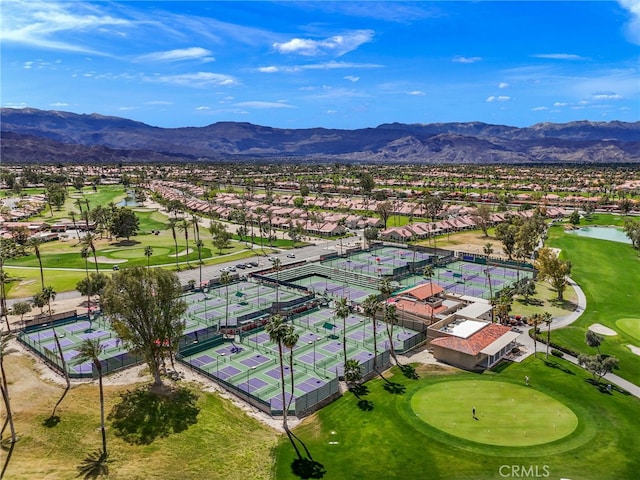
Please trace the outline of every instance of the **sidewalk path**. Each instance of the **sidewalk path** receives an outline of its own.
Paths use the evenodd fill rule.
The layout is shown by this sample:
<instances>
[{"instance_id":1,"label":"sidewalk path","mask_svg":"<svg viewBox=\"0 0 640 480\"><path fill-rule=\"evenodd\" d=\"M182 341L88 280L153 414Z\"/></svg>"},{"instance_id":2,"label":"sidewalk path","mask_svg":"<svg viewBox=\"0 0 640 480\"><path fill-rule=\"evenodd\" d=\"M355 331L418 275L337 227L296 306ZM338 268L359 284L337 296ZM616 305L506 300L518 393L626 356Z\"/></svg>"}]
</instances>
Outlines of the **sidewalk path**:
<instances>
[{"instance_id":1,"label":"sidewalk path","mask_svg":"<svg viewBox=\"0 0 640 480\"><path fill-rule=\"evenodd\" d=\"M578 285L572 279L568 282L574 289L577 295L578 305L576 310L565 316L555 318L551 324L551 329L553 330L565 327L569 325L579 318L586 309L587 303L584 293ZM638 398L640 398L640 387L612 373L610 373L602 377L607 381L618 386ZM528 357L534 353L534 339L529 336L526 330L518 340L527 351L522 355L516 359L519 362ZM546 355L546 351L547 345L538 341L535 346L539 355ZM576 357L565 353L562 358L576 365L579 365Z\"/></svg>"}]
</instances>

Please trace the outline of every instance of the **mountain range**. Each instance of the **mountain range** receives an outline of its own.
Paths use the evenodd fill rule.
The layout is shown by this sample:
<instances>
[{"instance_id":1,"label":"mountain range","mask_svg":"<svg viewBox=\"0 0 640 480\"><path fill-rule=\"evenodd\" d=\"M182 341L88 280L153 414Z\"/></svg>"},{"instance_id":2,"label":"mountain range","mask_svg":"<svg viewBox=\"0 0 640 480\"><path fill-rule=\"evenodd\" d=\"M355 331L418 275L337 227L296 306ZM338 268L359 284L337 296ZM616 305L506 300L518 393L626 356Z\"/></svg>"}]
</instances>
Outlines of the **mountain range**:
<instances>
[{"instance_id":1,"label":"mountain range","mask_svg":"<svg viewBox=\"0 0 640 480\"><path fill-rule=\"evenodd\" d=\"M326 162L455 164L540 163L640 163L640 122L629 123L617 121L603 122L578 121L561 124L543 123L524 128L475 122L419 124L388 123L372 128L348 130L320 128L298 129L283 129L238 122L219 122L203 127L161 128L124 118L27 108L21 109L1 108L0 113L1 153L3 163L106 163L257 161L272 162Z\"/></svg>"}]
</instances>

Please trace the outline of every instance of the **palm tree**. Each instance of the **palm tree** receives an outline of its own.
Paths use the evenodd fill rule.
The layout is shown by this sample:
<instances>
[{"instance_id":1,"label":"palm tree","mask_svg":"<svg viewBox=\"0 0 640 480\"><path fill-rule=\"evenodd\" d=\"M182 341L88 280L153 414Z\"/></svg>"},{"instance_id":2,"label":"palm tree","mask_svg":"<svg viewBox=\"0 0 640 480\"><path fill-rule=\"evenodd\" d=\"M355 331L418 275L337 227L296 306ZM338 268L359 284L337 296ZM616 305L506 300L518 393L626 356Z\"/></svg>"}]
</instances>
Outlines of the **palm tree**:
<instances>
[{"instance_id":1,"label":"palm tree","mask_svg":"<svg viewBox=\"0 0 640 480\"><path fill-rule=\"evenodd\" d=\"M39 247L42 243L41 239L37 237L31 237L28 242L28 245L33 249L36 256L38 260L40 269L41 285L43 291L45 289L42 260Z\"/></svg>"},{"instance_id":2,"label":"palm tree","mask_svg":"<svg viewBox=\"0 0 640 480\"><path fill-rule=\"evenodd\" d=\"M387 333L389 341L390 352L392 357L396 362L396 364L399 364L395 352L393 341L393 330L394 326L397 322L397 313L395 305L387 305L384 313L384 317L386 324Z\"/></svg>"},{"instance_id":3,"label":"palm tree","mask_svg":"<svg viewBox=\"0 0 640 480\"><path fill-rule=\"evenodd\" d=\"M534 333L533 337L534 343L534 356L537 357L537 340L538 326L543 322L542 318L542 314L536 313L530 317L528 321L529 325L533 326Z\"/></svg>"},{"instance_id":4,"label":"palm tree","mask_svg":"<svg viewBox=\"0 0 640 480\"><path fill-rule=\"evenodd\" d=\"M87 259L89 255L89 249L85 246L83 246L80 253L81 256L84 260L87 285L87 315L90 319L90 312L91 310L90 305L91 287L88 270L88 263Z\"/></svg>"},{"instance_id":5,"label":"palm tree","mask_svg":"<svg viewBox=\"0 0 640 480\"><path fill-rule=\"evenodd\" d=\"M279 258L275 258L273 261L272 265L276 272L276 304L279 311L279 289L280 283L279 279L281 266L281 261Z\"/></svg>"},{"instance_id":6,"label":"palm tree","mask_svg":"<svg viewBox=\"0 0 640 480\"><path fill-rule=\"evenodd\" d=\"M355 386L362 378L362 374L360 362L356 359L351 358L347 361L345 366L344 373L345 381L353 386Z\"/></svg>"},{"instance_id":7,"label":"palm tree","mask_svg":"<svg viewBox=\"0 0 640 480\"><path fill-rule=\"evenodd\" d=\"M377 370L377 321L375 317L380 307L377 295L373 294L370 295L363 301L362 306L366 317L371 319L373 327L374 354L373 363L373 367L374 371Z\"/></svg>"},{"instance_id":8,"label":"palm tree","mask_svg":"<svg viewBox=\"0 0 640 480\"><path fill-rule=\"evenodd\" d=\"M225 287L226 291L226 296L225 319L225 327L228 326L229 303L229 292L228 285L230 282L230 276L229 272L225 271L221 273L220 279L221 285L222 283Z\"/></svg>"},{"instance_id":9,"label":"palm tree","mask_svg":"<svg viewBox=\"0 0 640 480\"><path fill-rule=\"evenodd\" d=\"M0 371L1 379L0 388L4 405L5 406L6 416L4 423L0 432L0 439L8 423L11 433L11 443L15 443L17 440L15 428L13 420L8 389L8 384L3 362L6 355L7 356L14 351L9 346L9 342L13 335L9 332L0 332Z\"/></svg>"},{"instance_id":10,"label":"palm tree","mask_svg":"<svg viewBox=\"0 0 640 480\"><path fill-rule=\"evenodd\" d=\"M83 245L84 245L90 248L92 252L94 258L94 262L95 268L97 274L99 273L98 264L95 245L94 243L94 239L95 239L94 235L87 231L82 241Z\"/></svg>"},{"instance_id":11,"label":"palm tree","mask_svg":"<svg viewBox=\"0 0 640 480\"><path fill-rule=\"evenodd\" d=\"M550 336L551 326L553 319L552 315L548 312L544 312L541 318L543 323L545 323L547 327L547 339L546 354L545 358L548 358L550 345Z\"/></svg>"},{"instance_id":12,"label":"palm tree","mask_svg":"<svg viewBox=\"0 0 640 480\"><path fill-rule=\"evenodd\" d=\"M199 274L199 285L201 288L202 284L202 265L203 265L201 252L202 254L202 249L204 245L203 241L198 238L196 241L196 245L198 254Z\"/></svg>"},{"instance_id":13,"label":"palm tree","mask_svg":"<svg viewBox=\"0 0 640 480\"><path fill-rule=\"evenodd\" d=\"M71 217L74 228L75 229L78 240L78 245L80 242L80 236L78 228L77 228L75 211L72 210L68 212Z\"/></svg>"},{"instance_id":14,"label":"palm tree","mask_svg":"<svg viewBox=\"0 0 640 480\"><path fill-rule=\"evenodd\" d=\"M286 398L286 392L284 372L283 344L283 340L287 333L287 326L280 315L276 314L271 319L265 326L265 331L269 336L271 341L275 342L278 347L281 383L282 404L283 412L283 427L288 433Z\"/></svg>"},{"instance_id":15,"label":"palm tree","mask_svg":"<svg viewBox=\"0 0 640 480\"><path fill-rule=\"evenodd\" d=\"M189 251L189 222L185 217L178 225L179 229L184 232L184 236L186 245L186 255L188 269L190 266L188 259Z\"/></svg>"},{"instance_id":16,"label":"palm tree","mask_svg":"<svg viewBox=\"0 0 640 480\"><path fill-rule=\"evenodd\" d=\"M191 222L193 226L194 235L194 239L196 242L200 240L200 236L199 225L200 217L196 216L198 215L193 214L192 217Z\"/></svg>"},{"instance_id":17,"label":"palm tree","mask_svg":"<svg viewBox=\"0 0 640 480\"><path fill-rule=\"evenodd\" d=\"M102 353L104 349L99 339L92 339L88 338L81 343L78 348L78 354L74 361L79 364L84 362L91 361L98 374L100 403L101 429L103 454L107 456L107 446L105 425L104 404L104 399L102 375L102 366L100 362L99 357Z\"/></svg>"},{"instance_id":18,"label":"palm tree","mask_svg":"<svg viewBox=\"0 0 640 480\"><path fill-rule=\"evenodd\" d=\"M294 371L294 349L299 339L299 334L295 332L294 325L286 325L286 329L282 341L284 346L289 349L290 381L291 379L290 390L291 394L287 406L288 411L294 397L295 390Z\"/></svg>"},{"instance_id":19,"label":"palm tree","mask_svg":"<svg viewBox=\"0 0 640 480\"><path fill-rule=\"evenodd\" d=\"M153 254L153 247L151 246L146 246L144 249L144 254L147 258L147 268L151 267L150 266L150 258Z\"/></svg>"},{"instance_id":20,"label":"palm tree","mask_svg":"<svg viewBox=\"0 0 640 480\"><path fill-rule=\"evenodd\" d=\"M347 297L341 297L335 301L335 309L334 309L336 316L342 320L343 326L342 330L343 356L343 371L345 367L347 362L346 332L346 319L349 315L350 311L347 301Z\"/></svg>"},{"instance_id":21,"label":"palm tree","mask_svg":"<svg viewBox=\"0 0 640 480\"><path fill-rule=\"evenodd\" d=\"M169 226L171 229L174 242L175 250L175 254L176 270L180 270L178 263L178 249L176 231L176 227L178 220L175 218L169 218Z\"/></svg>"},{"instance_id":22,"label":"palm tree","mask_svg":"<svg viewBox=\"0 0 640 480\"><path fill-rule=\"evenodd\" d=\"M4 316L7 328L7 332L11 332L11 328L8 317L8 311L6 302L7 296L5 285L9 278L9 274L4 271L3 266L4 261L0 253L0 315Z\"/></svg>"},{"instance_id":23,"label":"palm tree","mask_svg":"<svg viewBox=\"0 0 640 480\"><path fill-rule=\"evenodd\" d=\"M55 418L55 411L66 395L70 388L70 380L67 368L66 362L55 326L51 319L52 316L51 303L56 297L56 293L52 286L48 286L42 290L41 295L48 306L48 314L54 336L54 338L60 359L62 372L65 378L66 384L65 390L60 398L54 407L50 419Z\"/></svg>"}]
</instances>

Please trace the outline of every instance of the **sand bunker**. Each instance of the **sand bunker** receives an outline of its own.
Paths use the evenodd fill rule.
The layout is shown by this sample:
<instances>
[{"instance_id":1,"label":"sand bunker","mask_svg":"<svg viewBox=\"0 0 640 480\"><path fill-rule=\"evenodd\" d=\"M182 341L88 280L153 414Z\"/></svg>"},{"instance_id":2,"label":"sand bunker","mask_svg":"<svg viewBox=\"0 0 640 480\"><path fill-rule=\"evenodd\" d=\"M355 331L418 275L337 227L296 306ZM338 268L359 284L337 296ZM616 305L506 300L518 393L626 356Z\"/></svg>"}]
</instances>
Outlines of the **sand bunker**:
<instances>
[{"instance_id":1,"label":"sand bunker","mask_svg":"<svg viewBox=\"0 0 640 480\"><path fill-rule=\"evenodd\" d=\"M102 256L98 256L97 259L97 263L113 264L117 264L127 262L127 260L125 259L114 259ZM93 256L91 256L86 259L91 263L95 263Z\"/></svg>"},{"instance_id":2,"label":"sand bunker","mask_svg":"<svg viewBox=\"0 0 640 480\"><path fill-rule=\"evenodd\" d=\"M177 254L173 254L169 255L170 257L183 256L187 255L193 252L194 250L190 248L188 250L184 250L180 252Z\"/></svg>"},{"instance_id":3,"label":"sand bunker","mask_svg":"<svg viewBox=\"0 0 640 480\"><path fill-rule=\"evenodd\" d=\"M617 332L603 325L596 323L588 327L591 331L595 332L595 333L607 336L613 336L617 335Z\"/></svg>"},{"instance_id":4,"label":"sand bunker","mask_svg":"<svg viewBox=\"0 0 640 480\"><path fill-rule=\"evenodd\" d=\"M633 353L640 356L640 348L634 345L628 344L627 345L627 346L632 352Z\"/></svg>"}]
</instances>

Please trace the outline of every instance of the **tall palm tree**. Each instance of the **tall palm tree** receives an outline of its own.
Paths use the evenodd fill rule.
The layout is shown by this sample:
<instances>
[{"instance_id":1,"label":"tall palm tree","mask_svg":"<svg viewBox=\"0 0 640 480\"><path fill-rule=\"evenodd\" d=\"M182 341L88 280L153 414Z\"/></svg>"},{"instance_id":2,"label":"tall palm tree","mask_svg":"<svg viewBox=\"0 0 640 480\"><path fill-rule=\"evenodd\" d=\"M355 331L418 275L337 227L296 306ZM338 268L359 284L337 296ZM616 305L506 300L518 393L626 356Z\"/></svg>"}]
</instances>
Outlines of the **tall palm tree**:
<instances>
[{"instance_id":1,"label":"tall palm tree","mask_svg":"<svg viewBox=\"0 0 640 480\"><path fill-rule=\"evenodd\" d=\"M153 247L151 246L146 246L144 249L144 254L147 258L147 268L151 267L150 266L150 258L153 254Z\"/></svg>"},{"instance_id":2,"label":"tall palm tree","mask_svg":"<svg viewBox=\"0 0 640 480\"><path fill-rule=\"evenodd\" d=\"M276 303L278 306L278 311L279 309L279 293L280 279L281 261L279 258L275 258L273 261L272 265L276 272Z\"/></svg>"},{"instance_id":3,"label":"tall palm tree","mask_svg":"<svg viewBox=\"0 0 640 480\"><path fill-rule=\"evenodd\" d=\"M189 251L189 222L185 217L178 225L179 229L184 232L184 235L186 247L186 255L188 269L190 266L188 259Z\"/></svg>"},{"instance_id":4,"label":"tall palm tree","mask_svg":"<svg viewBox=\"0 0 640 480\"><path fill-rule=\"evenodd\" d=\"M191 222L193 226L194 238L196 242L200 240L200 237L199 222L201 218L195 214L193 214L192 217Z\"/></svg>"},{"instance_id":5,"label":"tall palm tree","mask_svg":"<svg viewBox=\"0 0 640 480\"><path fill-rule=\"evenodd\" d=\"M67 368L66 362L55 326L51 319L52 317L51 302L55 300L57 294L51 285L46 287L41 291L42 298L46 301L48 308L48 314L54 336L54 338L60 359L62 372L65 378L66 383L66 387L62 395L54 407L50 418L54 419L56 410L66 395L70 388L70 380Z\"/></svg>"},{"instance_id":6,"label":"tall palm tree","mask_svg":"<svg viewBox=\"0 0 640 480\"><path fill-rule=\"evenodd\" d=\"M101 430L103 454L107 456L107 445L105 425L104 404L104 399L102 375L102 366L100 362L99 357L102 353L104 349L99 339L92 339L88 338L81 343L78 347L78 354L74 361L79 364L84 362L91 361L98 374L99 387L101 426Z\"/></svg>"},{"instance_id":7,"label":"tall palm tree","mask_svg":"<svg viewBox=\"0 0 640 480\"><path fill-rule=\"evenodd\" d=\"M541 317L542 322L546 324L547 328L547 337L546 354L545 358L548 358L549 355L550 341L551 323L552 325L553 319L552 314L548 312L544 312Z\"/></svg>"},{"instance_id":8,"label":"tall palm tree","mask_svg":"<svg viewBox=\"0 0 640 480\"><path fill-rule=\"evenodd\" d=\"M28 242L28 246L32 248L38 260L40 269L41 285L43 291L45 289L43 269L42 261L39 247L42 243L41 239L37 237L31 237Z\"/></svg>"},{"instance_id":9,"label":"tall palm tree","mask_svg":"<svg viewBox=\"0 0 640 480\"><path fill-rule=\"evenodd\" d=\"M378 370L377 369L377 321L375 317L380 307L377 295L374 294L370 295L363 301L362 306L364 313L366 317L371 319L373 328L374 353L373 366L374 371Z\"/></svg>"},{"instance_id":10,"label":"tall palm tree","mask_svg":"<svg viewBox=\"0 0 640 480\"><path fill-rule=\"evenodd\" d=\"M172 232L173 239L174 241L175 250L175 254L176 270L180 270L178 263L178 249L176 231L176 226L178 222L179 221L175 218L169 218L169 226Z\"/></svg>"},{"instance_id":11,"label":"tall palm tree","mask_svg":"<svg viewBox=\"0 0 640 480\"><path fill-rule=\"evenodd\" d=\"M13 335L9 332L0 332L0 371L1 379L0 388L5 409L6 415L5 421L0 432L0 439L7 425L9 426L11 434L11 443L15 443L17 439L12 413L8 388L8 384L6 374L4 368L4 358L14 351L9 346L9 342Z\"/></svg>"},{"instance_id":12,"label":"tall palm tree","mask_svg":"<svg viewBox=\"0 0 640 480\"><path fill-rule=\"evenodd\" d=\"M202 263L203 265L202 258L202 249L204 245L203 241L198 238L196 241L196 246L198 254L199 274L199 285L201 288L202 284Z\"/></svg>"},{"instance_id":13,"label":"tall palm tree","mask_svg":"<svg viewBox=\"0 0 640 480\"><path fill-rule=\"evenodd\" d=\"M11 332L11 328L8 317L8 311L6 302L7 294L5 284L8 281L9 275L4 271L3 266L4 259L0 253L0 315L4 317L6 324L7 332Z\"/></svg>"},{"instance_id":14,"label":"tall palm tree","mask_svg":"<svg viewBox=\"0 0 640 480\"><path fill-rule=\"evenodd\" d=\"M225 318L225 327L228 326L229 304L229 290L228 286L230 282L230 276L229 272L225 271L223 272L222 272L220 277L220 281L225 287L226 291L226 295Z\"/></svg>"},{"instance_id":15,"label":"tall palm tree","mask_svg":"<svg viewBox=\"0 0 640 480\"><path fill-rule=\"evenodd\" d=\"M89 248L83 246L80 253L81 256L84 260L87 285L87 315L90 319L90 312L91 310L90 305L91 287L88 270L88 262L87 260L89 256Z\"/></svg>"},{"instance_id":16,"label":"tall palm tree","mask_svg":"<svg viewBox=\"0 0 640 480\"><path fill-rule=\"evenodd\" d=\"M393 332L394 326L397 322L397 313L395 305L388 305L385 310L384 315L389 342L390 352L392 357L398 365L398 360L396 355L394 346L393 341Z\"/></svg>"},{"instance_id":17,"label":"tall palm tree","mask_svg":"<svg viewBox=\"0 0 640 480\"><path fill-rule=\"evenodd\" d=\"M347 361L346 333L346 318L349 316L350 310L346 297L341 297L335 301L335 306L334 311L337 317L342 320L342 332L343 354L343 370L346 365Z\"/></svg>"},{"instance_id":18,"label":"tall palm tree","mask_svg":"<svg viewBox=\"0 0 640 480\"><path fill-rule=\"evenodd\" d=\"M283 416L283 428L288 432L287 414L286 397L286 385L284 373L283 338L287 335L287 326L283 319L280 315L276 314L271 319L265 326L265 331L269 336L270 340L277 344L278 348L280 370Z\"/></svg>"},{"instance_id":19,"label":"tall palm tree","mask_svg":"<svg viewBox=\"0 0 640 480\"><path fill-rule=\"evenodd\" d=\"M78 245L81 241L79 231L77 227L75 211L71 210L70 209L69 214L71 217L74 228L74 231L75 229L78 240Z\"/></svg>"},{"instance_id":20,"label":"tall palm tree","mask_svg":"<svg viewBox=\"0 0 640 480\"><path fill-rule=\"evenodd\" d=\"M290 378L291 381L290 386L290 397L287 406L288 411L294 397L295 390L294 367L294 349L299 339L299 334L295 332L294 326L290 324L285 326L286 327L282 341L284 346L289 349L289 356Z\"/></svg>"},{"instance_id":21,"label":"tall palm tree","mask_svg":"<svg viewBox=\"0 0 640 480\"><path fill-rule=\"evenodd\" d=\"M99 272L96 249L94 242L95 237L91 232L87 231L82 241L82 244L88 247L89 247L92 252L94 259L94 264L96 272L97 275Z\"/></svg>"},{"instance_id":22,"label":"tall palm tree","mask_svg":"<svg viewBox=\"0 0 640 480\"><path fill-rule=\"evenodd\" d=\"M542 314L536 313L530 317L528 321L529 325L533 326L534 333L533 337L534 343L534 357L537 357L537 336L538 326L543 322L542 318Z\"/></svg>"}]
</instances>

